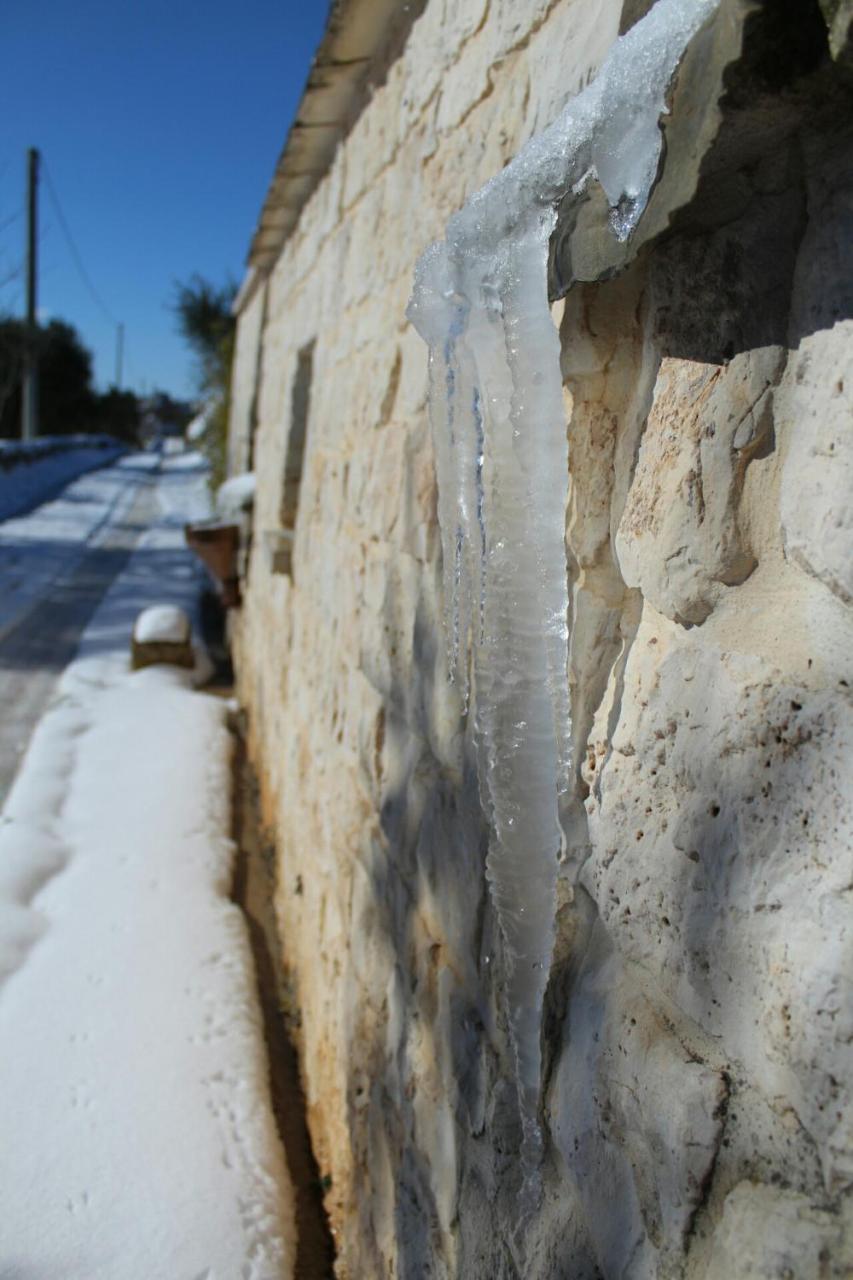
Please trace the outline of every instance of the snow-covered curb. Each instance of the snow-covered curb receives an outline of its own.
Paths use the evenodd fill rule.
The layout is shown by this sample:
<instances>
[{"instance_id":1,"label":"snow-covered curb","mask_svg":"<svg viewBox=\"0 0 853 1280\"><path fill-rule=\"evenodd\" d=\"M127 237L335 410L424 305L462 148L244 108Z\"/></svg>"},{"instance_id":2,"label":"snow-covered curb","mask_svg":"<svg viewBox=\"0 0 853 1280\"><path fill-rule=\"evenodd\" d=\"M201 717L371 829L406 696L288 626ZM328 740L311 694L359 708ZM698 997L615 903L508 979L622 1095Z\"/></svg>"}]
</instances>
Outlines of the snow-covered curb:
<instances>
[{"instance_id":1,"label":"snow-covered curb","mask_svg":"<svg viewBox=\"0 0 853 1280\"><path fill-rule=\"evenodd\" d=\"M233 850L230 838L230 740L223 701L191 690L191 675L165 666L128 671L129 618L137 608L161 601L189 606L196 579L176 521L175 471L163 477L165 517L133 556L89 625L80 658L65 671L52 707L39 725L0 820L0 1039L7 1049L0 1058L0 1259L13 1270L51 1280L146 1280L155 1276L279 1279L291 1275L296 1243L290 1184L273 1120L251 954L242 913L229 899Z\"/></svg>"}]
</instances>

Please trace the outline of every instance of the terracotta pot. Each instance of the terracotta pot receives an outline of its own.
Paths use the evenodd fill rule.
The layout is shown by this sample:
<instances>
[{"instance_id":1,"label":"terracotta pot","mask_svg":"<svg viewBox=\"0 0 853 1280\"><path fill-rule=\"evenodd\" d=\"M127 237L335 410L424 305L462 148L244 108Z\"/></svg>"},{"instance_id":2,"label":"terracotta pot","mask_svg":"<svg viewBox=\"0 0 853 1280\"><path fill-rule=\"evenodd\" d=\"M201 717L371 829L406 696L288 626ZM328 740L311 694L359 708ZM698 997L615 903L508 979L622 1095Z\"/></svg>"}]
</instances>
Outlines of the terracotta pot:
<instances>
[{"instance_id":1,"label":"terracotta pot","mask_svg":"<svg viewBox=\"0 0 853 1280\"><path fill-rule=\"evenodd\" d=\"M237 563L240 539L240 525L214 522L185 525L185 536L188 545L201 559L216 582L226 608L239 606L240 596Z\"/></svg>"}]
</instances>

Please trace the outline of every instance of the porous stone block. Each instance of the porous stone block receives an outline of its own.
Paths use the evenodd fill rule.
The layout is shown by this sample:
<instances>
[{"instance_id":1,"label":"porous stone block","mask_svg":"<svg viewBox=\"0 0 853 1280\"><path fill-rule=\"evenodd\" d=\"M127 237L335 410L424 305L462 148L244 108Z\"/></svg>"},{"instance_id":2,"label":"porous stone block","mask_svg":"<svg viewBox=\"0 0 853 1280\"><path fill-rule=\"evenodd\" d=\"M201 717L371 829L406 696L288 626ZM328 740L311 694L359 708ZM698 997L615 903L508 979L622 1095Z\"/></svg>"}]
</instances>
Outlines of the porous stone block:
<instances>
[{"instance_id":1,"label":"porous stone block","mask_svg":"<svg viewBox=\"0 0 853 1280\"><path fill-rule=\"evenodd\" d=\"M853 319L805 338L796 354L792 376L781 407L787 421L794 427L782 478L781 515L785 551L790 560L815 577L847 604L853 604L853 431L851 427L851 395L853 391Z\"/></svg>"}]
</instances>

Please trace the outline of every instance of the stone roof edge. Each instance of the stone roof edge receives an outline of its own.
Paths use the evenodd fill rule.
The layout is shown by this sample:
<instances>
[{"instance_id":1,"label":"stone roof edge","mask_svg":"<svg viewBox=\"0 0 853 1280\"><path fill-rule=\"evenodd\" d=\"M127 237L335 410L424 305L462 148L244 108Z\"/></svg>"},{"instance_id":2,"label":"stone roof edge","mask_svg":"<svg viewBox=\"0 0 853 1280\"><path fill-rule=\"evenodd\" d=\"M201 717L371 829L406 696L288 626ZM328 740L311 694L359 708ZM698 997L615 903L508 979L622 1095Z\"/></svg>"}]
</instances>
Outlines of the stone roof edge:
<instances>
[{"instance_id":1,"label":"stone roof edge","mask_svg":"<svg viewBox=\"0 0 853 1280\"><path fill-rule=\"evenodd\" d=\"M328 171L338 146L360 115L373 90L383 82L389 68L402 50L411 26L423 10L426 0L332 0L326 28L310 69L303 94L265 198L247 257L247 272L232 307L237 315L249 302L270 271L311 196Z\"/></svg>"}]
</instances>

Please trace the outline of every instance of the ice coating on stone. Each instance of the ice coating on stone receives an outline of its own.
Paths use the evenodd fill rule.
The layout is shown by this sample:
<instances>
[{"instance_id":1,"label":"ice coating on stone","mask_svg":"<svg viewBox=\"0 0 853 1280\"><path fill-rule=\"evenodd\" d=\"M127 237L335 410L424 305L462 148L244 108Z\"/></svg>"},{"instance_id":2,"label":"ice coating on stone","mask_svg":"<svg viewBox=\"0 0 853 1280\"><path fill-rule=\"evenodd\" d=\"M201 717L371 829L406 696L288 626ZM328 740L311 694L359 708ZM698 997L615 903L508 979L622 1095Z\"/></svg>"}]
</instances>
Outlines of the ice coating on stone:
<instances>
[{"instance_id":1,"label":"ice coating on stone","mask_svg":"<svg viewBox=\"0 0 853 1280\"><path fill-rule=\"evenodd\" d=\"M418 263L409 316L430 347L430 407L438 481L449 670L467 704L470 677L482 802L492 830L486 870L505 942L508 970L508 998L524 1137L523 1159L528 1173L538 1165L542 1143L538 1120L541 1013L553 945L556 877L561 842L560 805L570 780L571 733L568 685L568 602L565 519L568 496L568 447L560 368L560 349L548 302L547 253L559 202L572 190L580 200L590 180L599 181L611 206L611 228L617 239L627 240L642 216L658 171L666 93L688 41L717 7L718 0L659 0L650 13L613 47L594 82L448 223L445 240L429 247Z\"/></svg>"}]
</instances>

